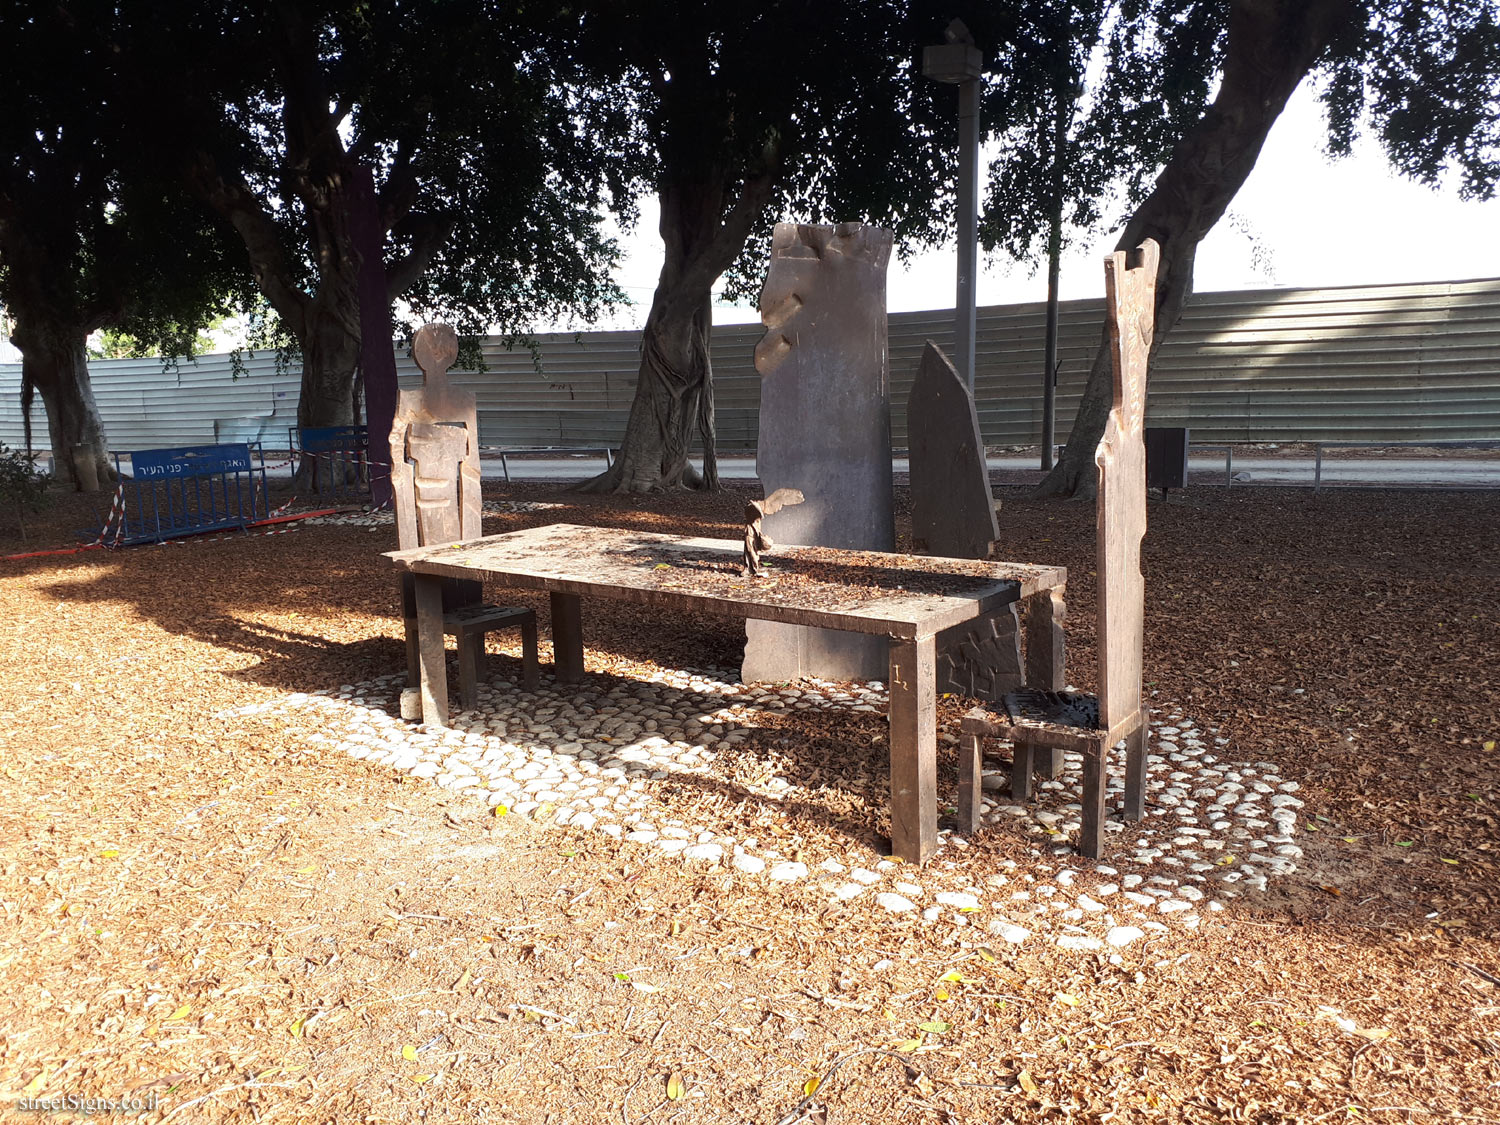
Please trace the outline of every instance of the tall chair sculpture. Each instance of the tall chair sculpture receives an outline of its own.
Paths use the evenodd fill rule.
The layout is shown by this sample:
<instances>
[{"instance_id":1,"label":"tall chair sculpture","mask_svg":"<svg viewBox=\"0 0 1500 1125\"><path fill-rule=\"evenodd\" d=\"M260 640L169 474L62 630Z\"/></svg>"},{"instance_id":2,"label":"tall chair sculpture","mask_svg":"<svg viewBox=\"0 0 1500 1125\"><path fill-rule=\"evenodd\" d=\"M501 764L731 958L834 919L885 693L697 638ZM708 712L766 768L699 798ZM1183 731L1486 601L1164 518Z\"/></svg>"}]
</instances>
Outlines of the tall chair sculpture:
<instances>
[{"instance_id":1,"label":"tall chair sculpture","mask_svg":"<svg viewBox=\"0 0 1500 1125\"><path fill-rule=\"evenodd\" d=\"M1124 819L1137 821L1144 813L1147 713L1142 697L1144 583L1140 568L1140 545L1147 525L1143 425L1148 364L1154 332L1155 287L1160 247L1149 239L1134 251L1114 253L1105 260L1106 302L1113 376L1113 406L1097 453L1098 694L1029 690L1010 693L1001 704L976 707L962 719L959 820L971 830L979 826L981 750L984 737L1010 738L1014 747L1010 790L1017 799L1030 798L1035 750L1046 748L1082 753L1084 768L1080 852L1098 859L1103 849L1107 758L1122 738L1127 743Z\"/></svg>"},{"instance_id":2,"label":"tall chair sculpture","mask_svg":"<svg viewBox=\"0 0 1500 1125\"><path fill-rule=\"evenodd\" d=\"M390 441L393 503L400 549L439 545L481 536L480 472L476 401L472 393L449 384L448 370L457 358L457 336L448 325L429 324L417 331L412 353L424 376L421 389L399 392ZM464 709L476 708L485 634L496 629L520 627L523 641L523 682L526 690L535 690L538 679L537 626L534 611L523 607L503 607L484 603L481 581L445 579L443 586L443 632L457 638L460 697ZM402 596L408 668L408 692L402 696L402 717L418 717L420 678L415 598L412 576L403 575Z\"/></svg>"}]
</instances>

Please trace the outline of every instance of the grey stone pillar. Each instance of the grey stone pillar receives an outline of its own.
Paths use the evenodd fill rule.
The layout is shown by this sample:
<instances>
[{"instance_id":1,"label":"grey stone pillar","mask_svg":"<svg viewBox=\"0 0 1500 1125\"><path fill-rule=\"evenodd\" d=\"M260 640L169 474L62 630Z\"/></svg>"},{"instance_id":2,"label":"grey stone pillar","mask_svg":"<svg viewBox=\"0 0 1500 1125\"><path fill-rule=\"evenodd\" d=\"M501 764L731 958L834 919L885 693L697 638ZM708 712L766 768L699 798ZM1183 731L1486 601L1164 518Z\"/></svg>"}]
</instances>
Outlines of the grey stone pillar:
<instances>
[{"instance_id":1,"label":"grey stone pillar","mask_svg":"<svg viewBox=\"0 0 1500 1125\"><path fill-rule=\"evenodd\" d=\"M776 542L866 550L893 550L894 536L886 314L886 270L892 245L892 232L857 222L832 226L777 224L768 275L759 304L768 332L754 352L762 383L757 468L765 495L781 487L801 489L806 501L765 518L765 530ZM788 680L805 675L834 679L885 679L888 656L885 638L751 620L742 675L747 682ZM774 573L775 550L768 556Z\"/></svg>"}]
</instances>

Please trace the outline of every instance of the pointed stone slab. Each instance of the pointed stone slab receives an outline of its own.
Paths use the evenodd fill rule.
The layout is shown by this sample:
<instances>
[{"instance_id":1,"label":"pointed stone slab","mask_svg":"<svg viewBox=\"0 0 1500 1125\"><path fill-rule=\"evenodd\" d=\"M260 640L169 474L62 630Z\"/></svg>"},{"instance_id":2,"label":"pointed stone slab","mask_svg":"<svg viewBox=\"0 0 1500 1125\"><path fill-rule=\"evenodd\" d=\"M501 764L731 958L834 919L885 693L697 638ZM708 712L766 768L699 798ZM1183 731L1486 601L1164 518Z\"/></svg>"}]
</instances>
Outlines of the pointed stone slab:
<instances>
[{"instance_id":1,"label":"pointed stone slab","mask_svg":"<svg viewBox=\"0 0 1500 1125\"><path fill-rule=\"evenodd\" d=\"M894 546L894 533L886 315L886 270L892 245L892 232L858 223L823 226L782 223L775 227L769 271L759 304L768 332L754 352L762 380L757 469L767 495L782 487L801 490L806 502L765 518L765 531L777 541L848 549L890 551ZM889 673L886 646L880 639L790 625L750 621L742 675L747 682L787 680L806 675L835 679L885 679Z\"/></svg>"},{"instance_id":2,"label":"pointed stone slab","mask_svg":"<svg viewBox=\"0 0 1500 1125\"><path fill-rule=\"evenodd\" d=\"M941 349L928 340L908 400L908 435L914 545L917 549L938 556L982 559L988 557L999 532L974 399L966 384ZM996 702L1022 685L1020 638L1015 606L1009 606L986 618L945 631L937 637L937 690Z\"/></svg>"},{"instance_id":3,"label":"pointed stone slab","mask_svg":"<svg viewBox=\"0 0 1500 1125\"><path fill-rule=\"evenodd\" d=\"M986 558L999 534L975 402L966 384L943 352L929 339L925 347L908 400L908 434L913 533L917 548L935 555L966 558Z\"/></svg>"}]
</instances>

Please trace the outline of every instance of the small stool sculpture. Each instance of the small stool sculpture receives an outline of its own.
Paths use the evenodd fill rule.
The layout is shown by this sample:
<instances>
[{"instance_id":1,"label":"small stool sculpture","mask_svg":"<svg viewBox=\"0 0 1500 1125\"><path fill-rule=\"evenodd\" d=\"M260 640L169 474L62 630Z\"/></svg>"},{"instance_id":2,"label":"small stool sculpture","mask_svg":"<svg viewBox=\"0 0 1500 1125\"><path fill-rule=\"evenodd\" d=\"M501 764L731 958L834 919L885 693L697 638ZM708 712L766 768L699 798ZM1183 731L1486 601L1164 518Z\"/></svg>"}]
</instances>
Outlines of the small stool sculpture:
<instances>
[{"instance_id":1,"label":"small stool sculpture","mask_svg":"<svg viewBox=\"0 0 1500 1125\"><path fill-rule=\"evenodd\" d=\"M1084 765L1082 818L1079 851L1097 860L1103 851L1107 757L1122 738L1127 744L1124 816L1137 821L1144 813L1147 713L1142 698L1144 584L1140 568L1140 547L1147 521L1143 427L1147 371L1154 330L1155 289L1159 246L1149 238L1136 251L1115 253L1106 259L1106 304L1113 376L1113 406L1095 458L1098 473L1097 532L1099 695L1036 690L1011 693L999 704L973 708L961 722L959 822L971 831L979 826L981 742L987 736L1011 738L1014 748L1010 790L1017 799L1030 798L1035 749L1048 748L1082 753Z\"/></svg>"},{"instance_id":2,"label":"small stool sculpture","mask_svg":"<svg viewBox=\"0 0 1500 1125\"><path fill-rule=\"evenodd\" d=\"M390 440L393 505L400 549L438 545L480 537L481 502L476 401L472 393L450 385L447 372L457 357L457 336L450 326L429 323L417 332L412 353L424 376L422 389L399 393ZM483 603L481 582L455 579L443 581L443 629L457 640L460 699L465 710L476 707L486 633L517 626L522 632L524 687L534 691L538 683L537 626L534 611L523 607L505 607ZM402 698L402 717L420 716L420 676L415 600L411 576L403 576L402 597L408 668L408 688Z\"/></svg>"}]
</instances>

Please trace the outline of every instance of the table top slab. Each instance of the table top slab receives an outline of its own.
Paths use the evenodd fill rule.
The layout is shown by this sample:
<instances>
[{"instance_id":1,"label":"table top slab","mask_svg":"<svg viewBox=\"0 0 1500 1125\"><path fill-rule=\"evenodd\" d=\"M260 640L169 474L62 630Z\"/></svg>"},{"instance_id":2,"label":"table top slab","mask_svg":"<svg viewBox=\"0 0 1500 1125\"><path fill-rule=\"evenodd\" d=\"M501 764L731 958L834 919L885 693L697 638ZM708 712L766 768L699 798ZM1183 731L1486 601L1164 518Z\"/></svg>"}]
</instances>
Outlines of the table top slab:
<instances>
[{"instance_id":1,"label":"table top slab","mask_svg":"<svg viewBox=\"0 0 1500 1125\"><path fill-rule=\"evenodd\" d=\"M1067 573L1063 567L801 546L777 546L762 560L772 572L765 579L741 576L742 542L568 524L551 524L449 545L392 552L387 555L399 568L419 574L491 579L502 585L625 600L667 608L910 638L928 636L1034 593L1064 585Z\"/></svg>"}]
</instances>

